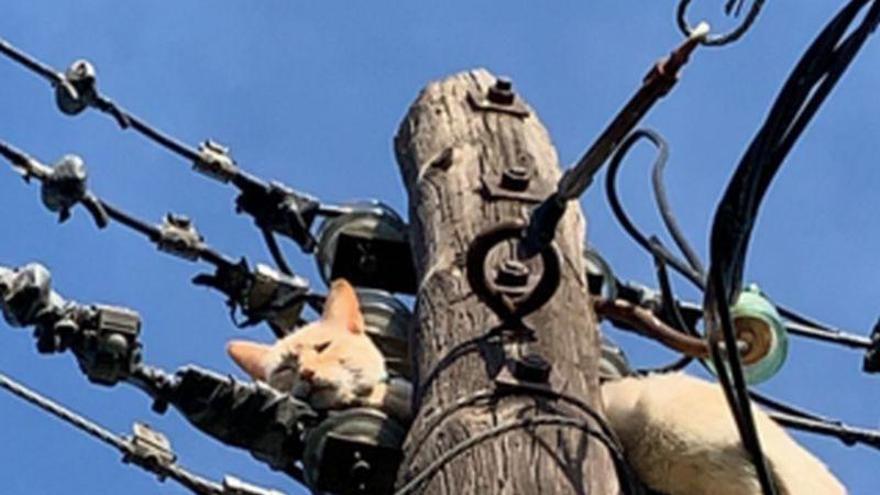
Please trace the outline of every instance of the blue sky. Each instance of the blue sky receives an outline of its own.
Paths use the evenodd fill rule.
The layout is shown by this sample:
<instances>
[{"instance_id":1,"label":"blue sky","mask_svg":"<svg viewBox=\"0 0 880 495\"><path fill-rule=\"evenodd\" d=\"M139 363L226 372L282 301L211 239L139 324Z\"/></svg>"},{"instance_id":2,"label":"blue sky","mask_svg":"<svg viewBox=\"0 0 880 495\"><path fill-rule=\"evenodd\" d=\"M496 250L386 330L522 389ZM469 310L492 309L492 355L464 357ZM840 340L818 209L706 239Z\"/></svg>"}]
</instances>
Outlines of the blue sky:
<instances>
[{"instance_id":1,"label":"blue sky","mask_svg":"<svg viewBox=\"0 0 880 495\"><path fill-rule=\"evenodd\" d=\"M673 20L675 1L619 0L612 2L449 1L418 5L414 2L193 1L166 2L62 1L7 2L0 17L0 36L59 68L82 56L96 63L102 90L135 113L191 144L211 137L228 145L244 169L333 201L379 197L406 215L406 200L392 152L392 138L409 105L423 84L461 70L480 66L510 77L549 129L563 163L573 163L630 95L652 63L681 40ZM879 314L880 236L876 227L878 168L880 45L872 38L794 151L768 194L756 231L745 275L782 303L856 333L868 333ZM0 210L5 212L0 233L0 264L19 265L36 259L52 269L57 290L78 301L112 303L136 308L143 316L146 360L170 370L191 362L227 373L237 373L224 354L225 341L245 335L231 326L219 296L187 283L202 267L162 254L122 227L98 232L81 210L63 227L39 204L37 187L26 187L13 173L0 170ZM666 184L683 228L705 257L708 229L720 193L787 74L811 39L842 2L770 1L754 29L739 44L698 51L677 89L644 122L663 133L673 146ZM71 151L87 159L94 192L143 218L157 221L168 211L190 214L210 243L227 253L265 262L270 259L249 219L233 214L234 191L190 172L187 164L95 112L70 119L57 112L46 84L4 59L0 61L0 137L49 162ZM128 388L103 389L88 385L70 356L38 357L29 333L0 325L0 369L117 431L127 433L133 420L146 420L170 436L184 465L212 478L229 473L295 494L303 490L240 452L199 434L176 414L153 415L146 397ZM185 490L121 465L117 453L6 395L0 395L0 474L7 494L103 493L180 494ZM860 426L878 426L880 378L862 375L859 353L795 339L785 369L761 390ZM598 186L582 200L589 219L589 241L604 253L621 277L649 282L654 278L651 262L615 223ZM873 493L877 452L864 448L847 448L835 440L796 435L840 476L854 494ZM660 231L650 192L647 148L638 148L619 176L625 205L646 229ZM666 362L670 356L662 348L608 329L639 366ZM295 270L321 287L314 262L286 243ZM720 1L703 3L696 12L725 27ZM271 332L260 326L246 335L268 342ZM696 298L685 282L677 282L681 294Z\"/></svg>"}]
</instances>

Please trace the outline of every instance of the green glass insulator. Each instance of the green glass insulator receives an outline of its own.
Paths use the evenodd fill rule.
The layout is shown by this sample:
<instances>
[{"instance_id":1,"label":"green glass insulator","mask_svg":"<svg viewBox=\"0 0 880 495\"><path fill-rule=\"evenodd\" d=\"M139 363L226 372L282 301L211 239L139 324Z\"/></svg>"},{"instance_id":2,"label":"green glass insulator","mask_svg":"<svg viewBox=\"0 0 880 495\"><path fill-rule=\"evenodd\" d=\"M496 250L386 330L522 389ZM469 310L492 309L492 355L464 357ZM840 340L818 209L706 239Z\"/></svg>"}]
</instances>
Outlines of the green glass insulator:
<instances>
[{"instance_id":1,"label":"green glass insulator","mask_svg":"<svg viewBox=\"0 0 880 495\"><path fill-rule=\"evenodd\" d=\"M738 342L742 344L740 351L746 382L751 385L767 381L777 373L785 362L788 351L788 337L786 328L775 306L761 291L756 284L751 284L742 290L736 302L731 308L731 314ZM714 373L714 367L708 359L706 364Z\"/></svg>"}]
</instances>

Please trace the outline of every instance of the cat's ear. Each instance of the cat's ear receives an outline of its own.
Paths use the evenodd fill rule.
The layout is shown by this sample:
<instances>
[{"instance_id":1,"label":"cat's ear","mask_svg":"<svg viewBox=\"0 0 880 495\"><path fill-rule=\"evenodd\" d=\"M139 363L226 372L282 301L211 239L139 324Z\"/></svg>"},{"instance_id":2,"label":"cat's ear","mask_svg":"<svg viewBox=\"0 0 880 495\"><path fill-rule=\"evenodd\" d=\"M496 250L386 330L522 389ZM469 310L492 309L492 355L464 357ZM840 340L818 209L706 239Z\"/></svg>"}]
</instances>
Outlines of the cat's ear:
<instances>
[{"instance_id":1,"label":"cat's ear","mask_svg":"<svg viewBox=\"0 0 880 495\"><path fill-rule=\"evenodd\" d=\"M271 351L271 347L267 345L248 341L236 340L227 343L227 352L236 364L251 377L256 380L266 381L267 377L266 360L267 355Z\"/></svg>"},{"instance_id":2,"label":"cat's ear","mask_svg":"<svg viewBox=\"0 0 880 495\"><path fill-rule=\"evenodd\" d=\"M353 287L345 279L337 279L331 284L330 291L324 306L323 319L340 323L348 330L353 333L362 333L364 330L364 321L356 294Z\"/></svg>"}]
</instances>

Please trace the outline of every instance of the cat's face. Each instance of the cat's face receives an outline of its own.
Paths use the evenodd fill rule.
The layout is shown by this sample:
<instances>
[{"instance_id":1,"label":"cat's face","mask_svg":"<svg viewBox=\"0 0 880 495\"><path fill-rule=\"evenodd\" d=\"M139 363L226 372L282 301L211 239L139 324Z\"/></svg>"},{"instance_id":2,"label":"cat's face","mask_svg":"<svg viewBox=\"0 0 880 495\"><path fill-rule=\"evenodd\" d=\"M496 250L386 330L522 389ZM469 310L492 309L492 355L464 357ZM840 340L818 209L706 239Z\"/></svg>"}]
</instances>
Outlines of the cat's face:
<instances>
[{"instance_id":1,"label":"cat's face","mask_svg":"<svg viewBox=\"0 0 880 495\"><path fill-rule=\"evenodd\" d=\"M354 290L348 282L339 279L332 284L322 318L300 329L271 346L245 341L234 341L229 344L228 351L233 360L253 378L267 383L275 389L292 394L319 409L340 408L363 404L376 386L386 380L387 374L383 356L364 331L364 322Z\"/></svg>"}]
</instances>

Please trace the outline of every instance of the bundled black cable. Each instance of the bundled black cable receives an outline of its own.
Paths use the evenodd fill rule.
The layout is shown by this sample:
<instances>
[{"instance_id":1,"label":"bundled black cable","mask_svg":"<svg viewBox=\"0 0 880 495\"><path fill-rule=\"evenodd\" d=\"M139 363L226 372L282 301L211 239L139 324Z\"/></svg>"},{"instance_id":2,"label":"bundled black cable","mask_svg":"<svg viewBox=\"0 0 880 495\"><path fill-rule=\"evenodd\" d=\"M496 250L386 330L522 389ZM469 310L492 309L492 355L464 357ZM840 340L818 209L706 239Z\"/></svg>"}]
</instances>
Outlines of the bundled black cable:
<instances>
[{"instance_id":1,"label":"bundled black cable","mask_svg":"<svg viewBox=\"0 0 880 495\"><path fill-rule=\"evenodd\" d=\"M730 306L739 295L748 244L761 202L773 178L801 134L869 36L880 22L880 2L869 0L853 0L828 24L805 53L785 84L763 125L743 157L720 202L713 223L710 244L710 263L704 307L706 329L713 350L712 355L716 370L737 423L744 446L751 455L765 494L775 493L756 432L741 362L737 352L723 352L722 343L728 351L736 349L736 340L730 315ZM856 16L870 2L871 7L858 27L847 33Z\"/></svg>"}]
</instances>

